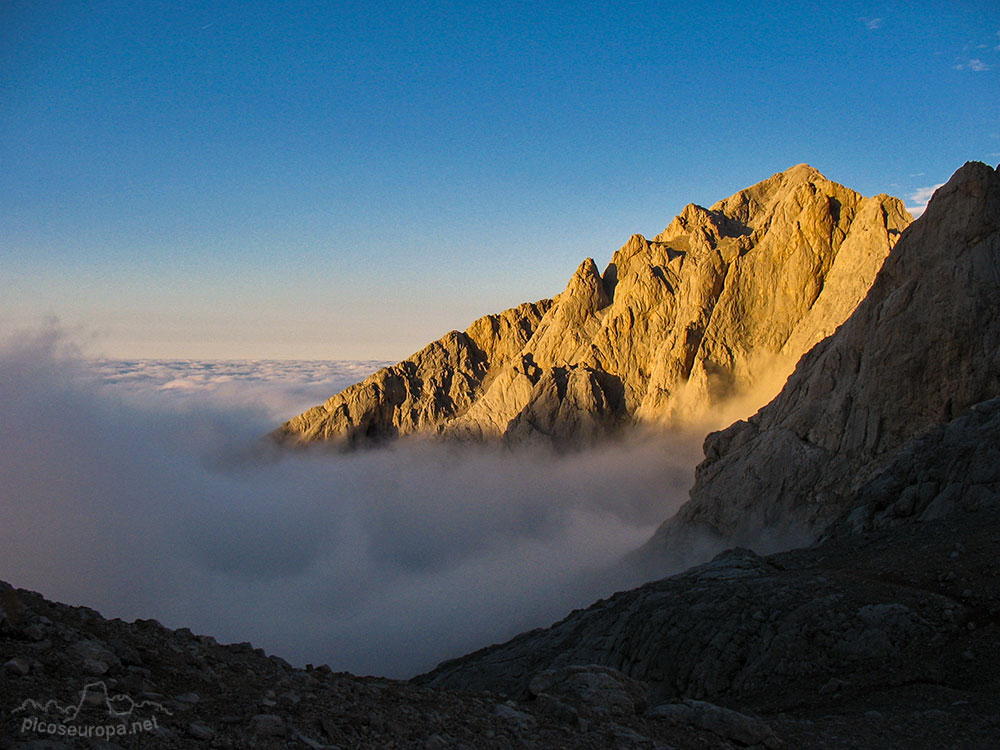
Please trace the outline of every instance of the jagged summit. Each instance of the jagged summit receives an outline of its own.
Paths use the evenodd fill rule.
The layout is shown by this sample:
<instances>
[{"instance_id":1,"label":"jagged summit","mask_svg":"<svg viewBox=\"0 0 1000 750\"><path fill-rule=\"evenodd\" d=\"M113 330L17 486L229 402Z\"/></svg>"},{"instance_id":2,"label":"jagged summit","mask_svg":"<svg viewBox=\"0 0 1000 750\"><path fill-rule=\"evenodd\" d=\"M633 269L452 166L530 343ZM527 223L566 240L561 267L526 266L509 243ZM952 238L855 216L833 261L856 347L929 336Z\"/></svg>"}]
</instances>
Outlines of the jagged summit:
<instances>
[{"instance_id":1,"label":"jagged summit","mask_svg":"<svg viewBox=\"0 0 1000 750\"><path fill-rule=\"evenodd\" d=\"M350 446L411 434L513 442L587 443L635 421L673 426L718 421L721 407L738 398L750 412L776 393L802 353L834 330L860 301L901 230L912 220L900 200L882 195L870 199L829 180L809 165L796 165L707 208L690 204L652 241L636 233L614 255L602 274L593 259L585 259L558 296L481 319L463 333L453 332L400 363L383 370L279 427L276 437L296 444L327 441Z\"/></svg>"},{"instance_id":2,"label":"jagged summit","mask_svg":"<svg viewBox=\"0 0 1000 750\"><path fill-rule=\"evenodd\" d=\"M995 499L1000 478L988 446L996 440L1000 363L1000 173L985 164L970 161L936 192L922 217L907 229L889 256L866 297L838 331L805 354L779 396L748 420L708 436L690 501L656 535L650 547L665 553L693 526L729 540L758 538L762 530L796 526L814 536L836 519L852 513L853 524L884 523L926 515L940 516L957 507L975 507L984 499ZM944 462L934 451L945 447L949 458Z\"/></svg>"}]
</instances>

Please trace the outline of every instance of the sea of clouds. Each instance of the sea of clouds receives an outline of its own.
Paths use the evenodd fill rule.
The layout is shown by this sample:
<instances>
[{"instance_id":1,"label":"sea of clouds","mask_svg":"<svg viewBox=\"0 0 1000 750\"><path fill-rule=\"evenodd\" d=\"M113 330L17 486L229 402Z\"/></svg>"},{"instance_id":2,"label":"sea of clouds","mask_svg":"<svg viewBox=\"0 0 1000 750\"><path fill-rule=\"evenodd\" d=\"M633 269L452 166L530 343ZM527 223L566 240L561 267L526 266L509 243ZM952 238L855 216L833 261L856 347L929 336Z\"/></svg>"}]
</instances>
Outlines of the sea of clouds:
<instances>
[{"instance_id":1,"label":"sea of clouds","mask_svg":"<svg viewBox=\"0 0 1000 750\"><path fill-rule=\"evenodd\" d=\"M250 641L297 664L326 663L336 670L404 677L429 669L436 663L560 618L570 610L638 582L617 561L647 539L686 497L700 453L701 436L671 439L645 437L565 456L534 448L522 451L404 441L383 449L346 454L281 450L264 436L281 422L378 368L377 362L239 362L86 360L63 334L53 329L9 339L0 349L0 576L15 586L37 590L52 599L94 607L107 617L152 618L227 641Z\"/></svg>"},{"instance_id":2,"label":"sea of clouds","mask_svg":"<svg viewBox=\"0 0 1000 750\"><path fill-rule=\"evenodd\" d=\"M126 398L132 397L147 404L152 399L165 406L187 406L201 402L208 404L235 406L251 404L264 411L271 419L281 421L320 403L347 386L360 381L376 370L391 363L375 360L361 361L283 360L194 360L150 359L128 360L97 359L88 362L92 374L99 382Z\"/></svg>"}]
</instances>

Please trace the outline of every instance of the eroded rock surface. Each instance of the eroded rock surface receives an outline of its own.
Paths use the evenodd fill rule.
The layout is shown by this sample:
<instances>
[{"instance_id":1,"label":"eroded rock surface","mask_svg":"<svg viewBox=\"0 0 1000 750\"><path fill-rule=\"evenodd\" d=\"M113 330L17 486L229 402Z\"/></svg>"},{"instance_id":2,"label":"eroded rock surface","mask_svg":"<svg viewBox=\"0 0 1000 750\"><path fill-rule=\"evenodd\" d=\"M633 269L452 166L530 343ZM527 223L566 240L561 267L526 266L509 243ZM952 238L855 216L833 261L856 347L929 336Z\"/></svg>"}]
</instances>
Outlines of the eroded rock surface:
<instances>
[{"instance_id":1,"label":"eroded rock surface","mask_svg":"<svg viewBox=\"0 0 1000 750\"><path fill-rule=\"evenodd\" d=\"M277 437L299 443L332 441L349 447L416 433L437 433L442 425L468 409L484 386L490 383L501 369L531 337L546 311L552 307L550 299L534 303L526 303L498 314L477 319L465 332L453 331L401 362L383 369L282 425L276 433Z\"/></svg>"},{"instance_id":2,"label":"eroded rock surface","mask_svg":"<svg viewBox=\"0 0 1000 750\"><path fill-rule=\"evenodd\" d=\"M0 749L5 750L124 750L128 748L195 749L360 748L430 750L485 748L630 748L690 750L728 750L732 745L706 729L642 715L633 702L624 711L614 686L626 685L636 695L646 688L607 669L601 673L608 682L564 681L549 687L580 710L556 700L515 701L498 695L423 687L400 681L334 673L327 666L298 668L247 643L225 645L184 628L173 630L154 620L108 620L89 608L66 606L0 582L0 650L5 662L0 678ZM102 675L88 674L85 662L99 657L107 668Z\"/></svg>"},{"instance_id":3,"label":"eroded rock surface","mask_svg":"<svg viewBox=\"0 0 1000 750\"><path fill-rule=\"evenodd\" d=\"M1000 394L1000 173L985 164L970 161L936 192L924 215L907 229L886 261L864 301L836 332L804 355L779 396L750 419L708 436L690 500L654 537L648 550L665 555L693 526L723 539L750 542L769 529L817 534L831 522L862 505L875 505L869 514L886 521L885 507L891 503L899 516L942 512L956 505L979 505L996 496L997 482L995 402L969 409Z\"/></svg>"}]
</instances>

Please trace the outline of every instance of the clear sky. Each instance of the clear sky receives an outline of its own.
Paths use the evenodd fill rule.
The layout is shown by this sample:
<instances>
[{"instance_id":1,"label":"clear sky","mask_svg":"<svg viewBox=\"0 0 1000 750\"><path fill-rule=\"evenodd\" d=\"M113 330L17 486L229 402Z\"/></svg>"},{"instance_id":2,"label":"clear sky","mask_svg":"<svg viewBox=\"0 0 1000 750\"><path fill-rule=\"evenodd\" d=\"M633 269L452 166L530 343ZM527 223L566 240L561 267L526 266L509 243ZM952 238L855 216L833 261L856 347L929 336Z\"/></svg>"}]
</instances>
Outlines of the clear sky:
<instances>
[{"instance_id":1,"label":"clear sky","mask_svg":"<svg viewBox=\"0 0 1000 750\"><path fill-rule=\"evenodd\" d=\"M631 233L656 234L688 202L707 204L802 161L862 193L892 192L914 206L967 159L1000 162L1000 8L994 0L934 2L473 3L287 2L3 2L0 6L0 335L53 316L93 337L91 352L120 357L397 359L483 314L559 292L583 257L603 265Z\"/></svg>"}]
</instances>

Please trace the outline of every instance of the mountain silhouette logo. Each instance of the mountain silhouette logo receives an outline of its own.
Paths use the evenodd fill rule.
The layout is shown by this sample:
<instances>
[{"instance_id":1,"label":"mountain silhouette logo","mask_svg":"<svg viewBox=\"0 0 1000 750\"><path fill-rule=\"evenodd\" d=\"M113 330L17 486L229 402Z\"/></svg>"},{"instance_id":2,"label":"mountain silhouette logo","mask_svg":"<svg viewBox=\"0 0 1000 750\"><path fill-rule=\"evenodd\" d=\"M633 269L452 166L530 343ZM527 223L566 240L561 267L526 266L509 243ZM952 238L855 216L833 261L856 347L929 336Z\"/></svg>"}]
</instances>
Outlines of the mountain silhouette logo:
<instances>
[{"instance_id":1,"label":"mountain silhouette logo","mask_svg":"<svg viewBox=\"0 0 1000 750\"><path fill-rule=\"evenodd\" d=\"M56 714L64 724L75 721L85 706L104 707L110 717L126 721L132 719L135 711L149 709L153 714L162 713L171 716L172 712L159 703L147 700L136 702L126 693L110 695L105 681L87 683L82 689L76 703L62 704L53 698L43 702L33 699L26 699L16 708L12 710L11 714L34 712L45 714Z\"/></svg>"}]
</instances>

